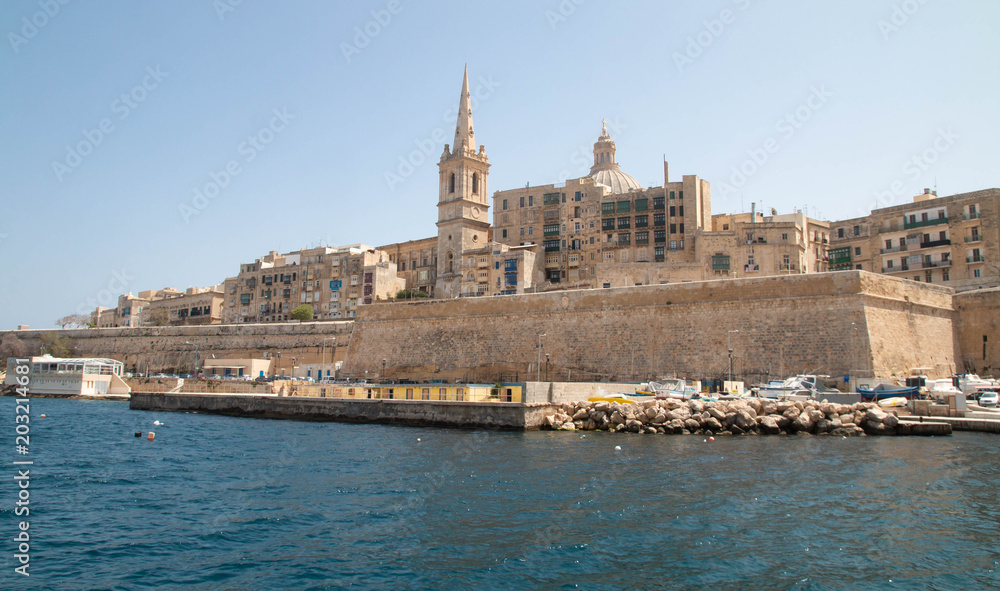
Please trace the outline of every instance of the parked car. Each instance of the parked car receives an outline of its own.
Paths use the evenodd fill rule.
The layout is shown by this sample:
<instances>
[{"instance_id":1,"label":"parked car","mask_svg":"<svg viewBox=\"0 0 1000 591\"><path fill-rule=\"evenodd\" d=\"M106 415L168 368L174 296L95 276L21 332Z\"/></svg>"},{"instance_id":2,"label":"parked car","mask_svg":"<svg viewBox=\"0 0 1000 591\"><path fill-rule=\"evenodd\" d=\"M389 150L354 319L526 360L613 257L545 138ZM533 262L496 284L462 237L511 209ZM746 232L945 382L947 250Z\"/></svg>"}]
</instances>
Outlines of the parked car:
<instances>
[{"instance_id":1,"label":"parked car","mask_svg":"<svg viewBox=\"0 0 1000 591\"><path fill-rule=\"evenodd\" d=\"M979 401L979 405L983 407L997 407L1000 402L1000 395L996 392L986 392L981 395Z\"/></svg>"}]
</instances>

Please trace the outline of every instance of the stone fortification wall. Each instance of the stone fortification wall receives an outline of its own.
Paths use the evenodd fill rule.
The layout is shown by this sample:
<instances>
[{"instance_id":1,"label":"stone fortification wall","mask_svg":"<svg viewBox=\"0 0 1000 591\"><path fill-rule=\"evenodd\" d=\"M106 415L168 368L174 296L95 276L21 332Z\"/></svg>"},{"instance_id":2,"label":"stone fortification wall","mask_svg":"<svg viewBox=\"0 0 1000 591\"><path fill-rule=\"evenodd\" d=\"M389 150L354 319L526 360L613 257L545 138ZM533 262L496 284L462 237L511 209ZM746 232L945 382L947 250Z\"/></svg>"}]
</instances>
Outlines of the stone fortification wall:
<instances>
[{"instance_id":1,"label":"stone fortification wall","mask_svg":"<svg viewBox=\"0 0 1000 591\"><path fill-rule=\"evenodd\" d=\"M632 381L675 375L696 379L724 374L728 366L727 335L733 347L736 375L784 376L802 372L841 375L857 369L902 372L915 365L955 363L955 343L946 330L952 316L950 291L859 271L523 295L389 304L359 310L344 371L354 375L378 370L384 358L390 377L401 368L420 368L421 375L406 375L411 378L489 376L494 361L530 380L536 373L539 337L542 333L542 373L549 353L549 380ZM868 320L885 317L893 326L872 328Z\"/></svg>"},{"instance_id":2,"label":"stone fortification wall","mask_svg":"<svg viewBox=\"0 0 1000 591\"><path fill-rule=\"evenodd\" d=\"M37 355L40 350L42 333L55 332L72 340L75 356L109 357L125 362L126 371L145 371L147 361L151 373L185 367L191 372L194 362L194 344L199 348L199 366L203 365L204 358L214 354L216 358L262 358L265 353L276 356L278 352L282 353L280 365L289 375L293 357L296 364L321 362L324 342L326 342L326 361L330 363L334 341L323 340L332 337L337 337L337 350L335 360L342 360L350 338L353 322L348 321L296 323L210 325L208 326L30 330L8 331L0 333L0 338L13 334L25 346L28 355Z\"/></svg>"},{"instance_id":3,"label":"stone fortification wall","mask_svg":"<svg viewBox=\"0 0 1000 591\"><path fill-rule=\"evenodd\" d=\"M904 377L912 373L925 373L931 377L949 377L956 370L956 363L960 358L957 316L954 311L953 291L949 288L865 273L861 278L865 304L865 313L871 346L869 367L874 377Z\"/></svg>"},{"instance_id":4,"label":"stone fortification wall","mask_svg":"<svg viewBox=\"0 0 1000 591\"><path fill-rule=\"evenodd\" d=\"M541 427L547 414L552 414L558 407L547 404L448 402L401 400L336 399L225 394L190 394L134 393L130 400L130 408L140 410L173 411L197 411L246 417L395 424L468 428L476 427L511 430L533 430Z\"/></svg>"},{"instance_id":5,"label":"stone fortification wall","mask_svg":"<svg viewBox=\"0 0 1000 591\"><path fill-rule=\"evenodd\" d=\"M959 370L1000 377L1000 287L960 293L954 296L958 319L959 346L962 353L959 366Z\"/></svg>"}]
</instances>

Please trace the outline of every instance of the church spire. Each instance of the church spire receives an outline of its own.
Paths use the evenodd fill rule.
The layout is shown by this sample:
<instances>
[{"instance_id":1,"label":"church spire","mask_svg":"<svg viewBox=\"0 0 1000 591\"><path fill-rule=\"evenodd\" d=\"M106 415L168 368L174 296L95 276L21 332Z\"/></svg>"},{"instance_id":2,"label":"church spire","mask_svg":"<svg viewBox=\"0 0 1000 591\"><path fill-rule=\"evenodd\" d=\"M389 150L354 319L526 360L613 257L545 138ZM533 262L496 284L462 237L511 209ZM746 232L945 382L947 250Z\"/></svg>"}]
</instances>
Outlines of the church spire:
<instances>
[{"instance_id":1,"label":"church spire","mask_svg":"<svg viewBox=\"0 0 1000 591\"><path fill-rule=\"evenodd\" d=\"M453 152L459 153L469 150L476 151L476 146L471 109L471 99L469 87L467 67L466 65L464 76L462 90L460 100Z\"/></svg>"}]
</instances>

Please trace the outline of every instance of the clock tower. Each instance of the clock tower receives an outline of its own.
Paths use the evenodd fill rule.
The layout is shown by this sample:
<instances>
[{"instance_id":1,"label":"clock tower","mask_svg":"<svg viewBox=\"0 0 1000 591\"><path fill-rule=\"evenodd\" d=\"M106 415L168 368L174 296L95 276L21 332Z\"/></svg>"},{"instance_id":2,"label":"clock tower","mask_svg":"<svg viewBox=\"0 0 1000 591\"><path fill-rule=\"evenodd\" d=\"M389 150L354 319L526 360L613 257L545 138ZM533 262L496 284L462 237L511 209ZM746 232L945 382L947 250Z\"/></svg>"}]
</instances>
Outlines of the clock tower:
<instances>
[{"instance_id":1,"label":"clock tower","mask_svg":"<svg viewBox=\"0 0 1000 591\"><path fill-rule=\"evenodd\" d=\"M483 248L487 243L490 226L488 214L488 173L490 165L483 145L479 145L477 151L473 126L467 68L466 67L461 94L454 143L451 147L446 144L439 162L438 242L437 250L438 259L435 298L453 298L459 296L463 270L463 252ZM466 269L467 273L475 269Z\"/></svg>"}]
</instances>

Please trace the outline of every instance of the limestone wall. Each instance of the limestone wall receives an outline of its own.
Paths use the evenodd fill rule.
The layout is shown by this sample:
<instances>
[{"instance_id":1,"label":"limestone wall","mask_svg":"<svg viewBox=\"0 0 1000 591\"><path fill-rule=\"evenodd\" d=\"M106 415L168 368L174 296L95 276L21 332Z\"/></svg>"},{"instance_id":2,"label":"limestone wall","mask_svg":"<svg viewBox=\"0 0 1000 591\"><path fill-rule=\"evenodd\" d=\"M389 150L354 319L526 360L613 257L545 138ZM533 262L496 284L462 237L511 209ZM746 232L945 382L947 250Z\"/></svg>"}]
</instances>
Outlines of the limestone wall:
<instances>
[{"instance_id":1,"label":"limestone wall","mask_svg":"<svg viewBox=\"0 0 1000 591\"><path fill-rule=\"evenodd\" d=\"M958 367L963 371L969 371L984 375L1000 376L1000 288L964 292L954 296L958 317L959 346L962 353Z\"/></svg>"},{"instance_id":2,"label":"limestone wall","mask_svg":"<svg viewBox=\"0 0 1000 591\"><path fill-rule=\"evenodd\" d=\"M195 344L199 351L199 367L205 358L214 354L217 358L262 358L266 352L277 360L276 367L291 375L291 364L321 363L324 339L336 337L337 351L333 352L334 340L326 341L326 362L343 359L350 339L353 321L339 322L281 323L263 325L251 324L212 325L208 326L126 328L4 331L0 336L14 335L23 343L29 355L38 355L41 347L41 335L52 331L70 338L77 356L108 357L124 361L127 371L145 371L147 361L151 373L186 367L186 371L193 371ZM277 363L278 352L283 355Z\"/></svg>"},{"instance_id":3,"label":"limestone wall","mask_svg":"<svg viewBox=\"0 0 1000 591\"><path fill-rule=\"evenodd\" d=\"M354 375L376 370L384 358L390 375L398 367L421 368L427 375L409 375L414 379L488 374L494 361L531 378L537 368L539 335L543 334L541 360L549 353L549 380L632 381L675 375L696 379L724 374L728 364L727 335L731 341L736 361L735 373L778 376L809 372L841 375L857 369L898 372L929 363L944 366L955 362L955 341L945 333L953 315L949 290L856 271L846 272L663 285L409 303L375 306L359 311L344 371ZM869 330L869 321L884 318L893 326Z\"/></svg>"}]
</instances>

